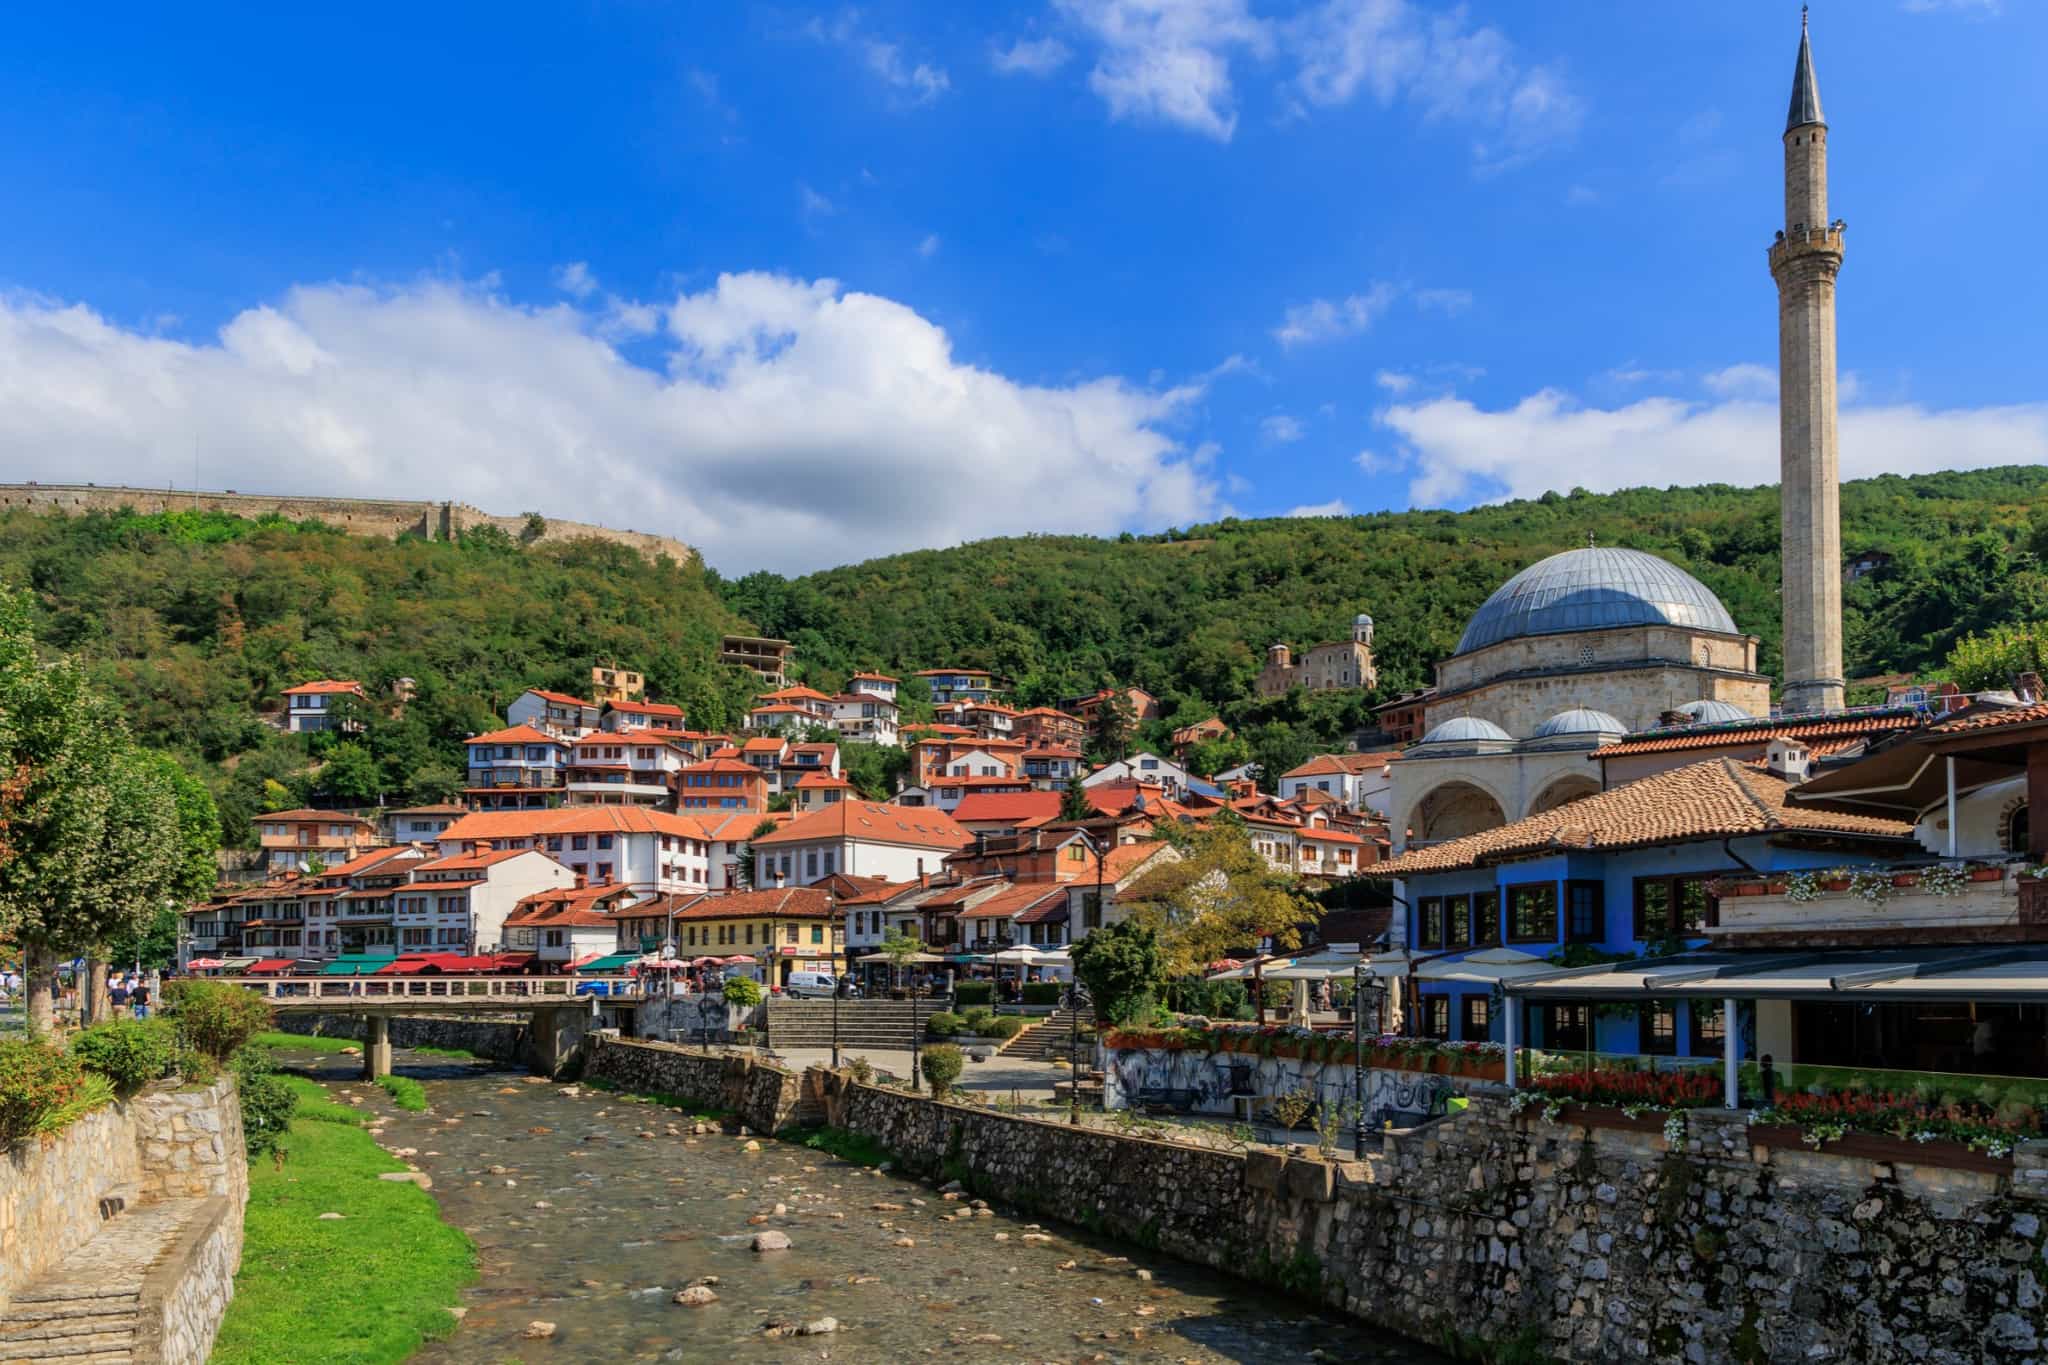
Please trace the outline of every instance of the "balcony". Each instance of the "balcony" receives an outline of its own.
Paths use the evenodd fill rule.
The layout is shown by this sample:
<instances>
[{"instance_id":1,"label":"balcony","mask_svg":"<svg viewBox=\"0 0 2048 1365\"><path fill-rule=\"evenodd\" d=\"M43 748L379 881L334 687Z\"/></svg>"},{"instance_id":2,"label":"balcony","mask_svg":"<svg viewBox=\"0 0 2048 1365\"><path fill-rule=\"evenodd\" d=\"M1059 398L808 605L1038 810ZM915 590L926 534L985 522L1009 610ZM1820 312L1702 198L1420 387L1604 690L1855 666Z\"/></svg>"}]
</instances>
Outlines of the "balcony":
<instances>
[{"instance_id":1,"label":"balcony","mask_svg":"<svg viewBox=\"0 0 2048 1365\"><path fill-rule=\"evenodd\" d=\"M2023 874L2018 864L1959 862L1896 868L1779 873L1723 879L1718 894L1717 921L1706 930L1717 947L1815 947L1901 943L2013 942L2048 939L2048 882Z\"/></svg>"}]
</instances>

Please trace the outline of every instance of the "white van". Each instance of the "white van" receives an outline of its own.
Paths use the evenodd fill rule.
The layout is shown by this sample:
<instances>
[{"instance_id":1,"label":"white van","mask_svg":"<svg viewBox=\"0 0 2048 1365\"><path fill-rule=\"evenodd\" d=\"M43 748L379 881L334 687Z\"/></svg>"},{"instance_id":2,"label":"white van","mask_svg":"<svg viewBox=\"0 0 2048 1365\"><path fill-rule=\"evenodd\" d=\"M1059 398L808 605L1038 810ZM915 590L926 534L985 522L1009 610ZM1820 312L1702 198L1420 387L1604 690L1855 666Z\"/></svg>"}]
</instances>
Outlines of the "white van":
<instances>
[{"instance_id":1,"label":"white van","mask_svg":"<svg viewBox=\"0 0 2048 1365\"><path fill-rule=\"evenodd\" d=\"M835 976L829 972L807 971L792 971L784 989L787 996L795 998L830 998L838 985Z\"/></svg>"}]
</instances>

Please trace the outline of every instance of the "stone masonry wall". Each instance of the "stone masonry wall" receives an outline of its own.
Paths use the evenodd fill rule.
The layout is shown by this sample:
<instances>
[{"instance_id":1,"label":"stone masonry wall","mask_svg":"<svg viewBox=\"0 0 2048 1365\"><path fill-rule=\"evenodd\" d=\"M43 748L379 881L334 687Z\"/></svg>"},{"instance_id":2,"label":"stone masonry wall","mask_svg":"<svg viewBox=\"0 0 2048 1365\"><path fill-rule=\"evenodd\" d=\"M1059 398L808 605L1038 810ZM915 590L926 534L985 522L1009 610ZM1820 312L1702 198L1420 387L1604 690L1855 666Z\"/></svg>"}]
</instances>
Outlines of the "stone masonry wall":
<instances>
[{"instance_id":1,"label":"stone masonry wall","mask_svg":"<svg viewBox=\"0 0 2048 1365\"><path fill-rule=\"evenodd\" d=\"M910 1168L965 1182L983 1195L1319 1298L1362 1319L1419 1339L1522 1344L1564 1361L1755 1362L2019 1362L2041 1358L2044 1272L2040 1204L2013 1194L2008 1177L1759 1146L1739 1117L1695 1112L1675 1147L1661 1132L1581 1127L1510 1115L1501 1093L1477 1094L1466 1114L1385 1139L1365 1160L1328 1163L1272 1149L1203 1150L937 1102L814 1070L830 1122L879 1141Z\"/></svg>"},{"instance_id":2,"label":"stone masonry wall","mask_svg":"<svg viewBox=\"0 0 2048 1365\"><path fill-rule=\"evenodd\" d=\"M231 1297L244 1241L243 1205L227 1197L207 1200L200 1216L188 1226L183 1237L144 1282L132 1365L202 1365L207 1360Z\"/></svg>"},{"instance_id":3,"label":"stone masonry wall","mask_svg":"<svg viewBox=\"0 0 2048 1365\"><path fill-rule=\"evenodd\" d=\"M434 539L453 539L465 529L490 524L517 538L525 528L526 517L493 515L458 502L181 491L114 486L42 484L0 484L0 509L25 508L46 513L78 515L94 511L112 513L127 507L145 514L172 511L218 511L249 518L279 515L294 520L316 519L352 534L392 538L411 533ZM667 536L544 517L543 543L592 538L620 544L652 559L664 554L686 564L692 552L685 543Z\"/></svg>"},{"instance_id":4,"label":"stone masonry wall","mask_svg":"<svg viewBox=\"0 0 2048 1365\"><path fill-rule=\"evenodd\" d=\"M393 1016L390 1022L390 1041L395 1048L432 1047L463 1050L497 1061L522 1064L526 1055L527 1027L519 1019L499 1020L438 1016ZM274 1027L277 1031L294 1034L362 1040L368 1028L364 1016L343 1014L313 1015L298 1011L279 1011Z\"/></svg>"},{"instance_id":5,"label":"stone masonry wall","mask_svg":"<svg viewBox=\"0 0 2048 1365\"><path fill-rule=\"evenodd\" d=\"M801 1078L795 1073L736 1054L707 1054L672 1044L625 1039L599 1032L587 1039L584 1079L602 1081L633 1092L673 1094L704 1106L733 1111L748 1128L764 1134L776 1132L789 1123L800 1101Z\"/></svg>"}]
</instances>

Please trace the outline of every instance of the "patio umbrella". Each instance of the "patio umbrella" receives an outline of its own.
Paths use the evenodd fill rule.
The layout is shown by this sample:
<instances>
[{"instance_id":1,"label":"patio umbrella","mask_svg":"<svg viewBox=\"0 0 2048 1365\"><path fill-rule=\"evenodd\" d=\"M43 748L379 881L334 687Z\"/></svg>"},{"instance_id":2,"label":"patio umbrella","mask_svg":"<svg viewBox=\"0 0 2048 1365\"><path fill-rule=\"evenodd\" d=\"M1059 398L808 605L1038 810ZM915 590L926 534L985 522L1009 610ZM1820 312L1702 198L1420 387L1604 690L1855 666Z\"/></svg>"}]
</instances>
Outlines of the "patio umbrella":
<instances>
[{"instance_id":1,"label":"patio umbrella","mask_svg":"<svg viewBox=\"0 0 2048 1365\"><path fill-rule=\"evenodd\" d=\"M946 958L934 954L919 952L901 960L910 964L938 964L946 962ZM888 955L879 952L859 957L856 961L862 963L886 963L897 961Z\"/></svg>"},{"instance_id":2,"label":"patio umbrella","mask_svg":"<svg viewBox=\"0 0 2048 1365\"><path fill-rule=\"evenodd\" d=\"M209 970L221 968L226 965L224 960L206 957L192 959L187 965L188 969L199 970Z\"/></svg>"},{"instance_id":3,"label":"patio umbrella","mask_svg":"<svg viewBox=\"0 0 2048 1365\"><path fill-rule=\"evenodd\" d=\"M1492 984L1506 979L1546 975L1564 970L1546 959L1510 948L1495 947L1454 959L1439 959L1427 962L1415 969L1414 974L1417 980Z\"/></svg>"}]
</instances>

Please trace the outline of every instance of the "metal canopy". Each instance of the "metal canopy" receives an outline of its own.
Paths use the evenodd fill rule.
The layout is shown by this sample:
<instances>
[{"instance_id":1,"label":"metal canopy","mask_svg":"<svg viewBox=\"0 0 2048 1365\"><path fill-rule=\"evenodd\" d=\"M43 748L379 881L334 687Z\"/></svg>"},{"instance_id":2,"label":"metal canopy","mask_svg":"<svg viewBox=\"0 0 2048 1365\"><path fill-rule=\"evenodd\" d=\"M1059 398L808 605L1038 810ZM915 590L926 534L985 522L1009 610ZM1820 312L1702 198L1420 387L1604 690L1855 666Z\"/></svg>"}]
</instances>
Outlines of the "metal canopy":
<instances>
[{"instance_id":1,"label":"metal canopy","mask_svg":"<svg viewBox=\"0 0 2048 1365\"><path fill-rule=\"evenodd\" d=\"M1950 1000L2017 1003L2048 1003L2048 945L2012 945L2003 947L1903 948L1784 954L1707 953L1589 969L1503 983L1507 995L1529 1001L1691 999L1859 1000L1868 1003Z\"/></svg>"}]
</instances>

